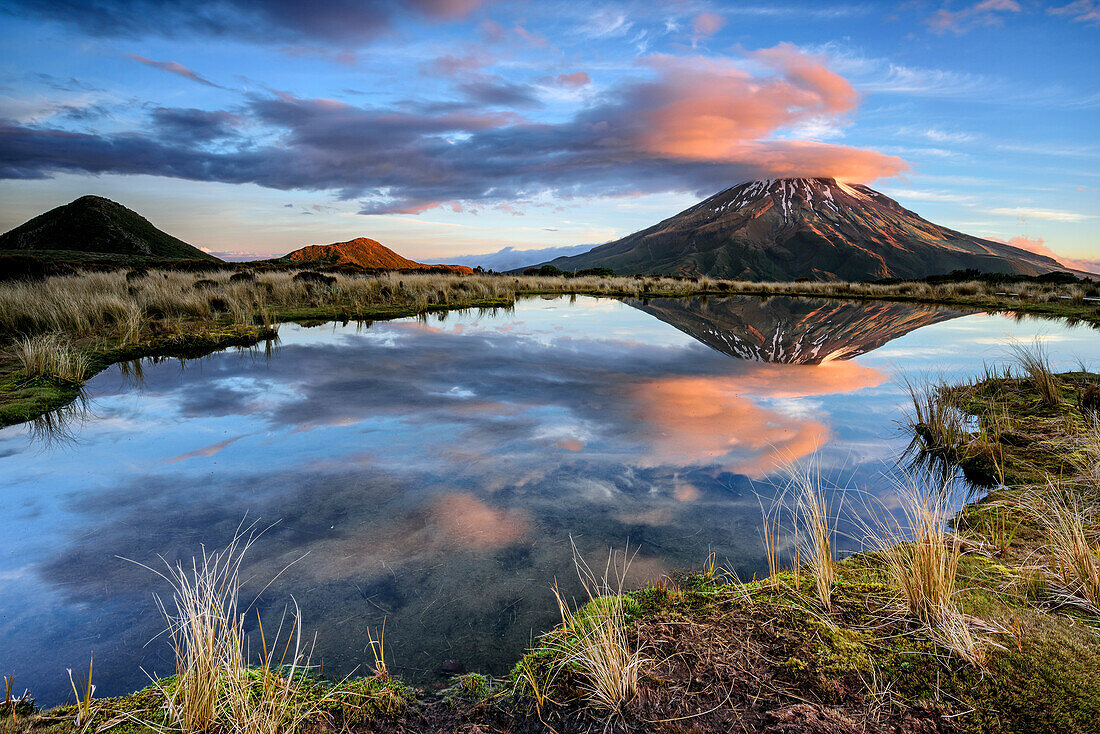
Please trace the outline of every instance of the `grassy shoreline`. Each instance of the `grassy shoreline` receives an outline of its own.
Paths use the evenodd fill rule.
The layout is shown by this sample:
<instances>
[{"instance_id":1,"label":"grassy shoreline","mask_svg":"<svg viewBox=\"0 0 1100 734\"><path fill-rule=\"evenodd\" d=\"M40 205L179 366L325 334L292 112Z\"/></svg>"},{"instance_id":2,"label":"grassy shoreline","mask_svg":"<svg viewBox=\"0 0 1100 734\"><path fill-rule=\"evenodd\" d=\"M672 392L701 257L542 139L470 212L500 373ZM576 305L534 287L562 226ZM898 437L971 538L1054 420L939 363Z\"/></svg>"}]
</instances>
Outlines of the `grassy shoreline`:
<instances>
[{"instance_id":1,"label":"grassy shoreline","mask_svg":"<svg viewBox=\"0 0 1100 734\"><path fill-rule=\"evenodd\" d=\"M509 307L522 297L557 295L645 298L700 296L788 296L853 300L883 300L1074 319L1100 326L1100 304L1086 300L1092 292L1081 285L1021 284L1013 294L997 295L997 286L979 282L932 284L917 282L888 285L841 283L755 283L705 278L636 277L468 276L429 274L334 275L314 272L250 271L177 272L137 269L58 276L37 282L0 282L0 427L28 421L74 402L84 381L115 362L151 356L197 356L231 346L251 346L273 336L279 322L303 322L393 319L452 309ZM30 372L17 356L17 340L38 338L58 334L87 367L80 376Z\"/></svg>"},{"instance_id":2,"label":"grassy shoreline","mask_svg":"<svg viewBox=\"0 0 1100 734\"><path fill-rule=\"evenodd\" d=\"M390 676L380 651L368 677L330 682L274 665L244 668L246 697L216 716L203 731L272 734L359 732L695 732L710 731L1091 732L1100 715L1100 610L1089 578L1100 566L1100 375L1083 371L1051 375L1039 351L1028 374L992 371L970 384L933 386L914 400L931 401L940 409L910 416L919 450L994 481L998 486L954 515L950 528L908 540L886 532L865 551L835 562L816 540L767 578L741 582L708 560L700 569L668 577L642 589L626 591L590 573L589 599L578 608L562 601L562 625L542 635L506 678L493 679L474 673L455 677L443 691L417 690ZM167 721L163 702L180 685L174 677L127 696L39 711L11 701L0 713L0 733L198 732ZM922 616L898 580L913 582L924 595L920 551L953 565L940 601L956 613ZM276 707L269 698L273 680L290 692ZM1074 549L1070 530L1079 531L1081 543Z\"/></svg>"}]
</instances>

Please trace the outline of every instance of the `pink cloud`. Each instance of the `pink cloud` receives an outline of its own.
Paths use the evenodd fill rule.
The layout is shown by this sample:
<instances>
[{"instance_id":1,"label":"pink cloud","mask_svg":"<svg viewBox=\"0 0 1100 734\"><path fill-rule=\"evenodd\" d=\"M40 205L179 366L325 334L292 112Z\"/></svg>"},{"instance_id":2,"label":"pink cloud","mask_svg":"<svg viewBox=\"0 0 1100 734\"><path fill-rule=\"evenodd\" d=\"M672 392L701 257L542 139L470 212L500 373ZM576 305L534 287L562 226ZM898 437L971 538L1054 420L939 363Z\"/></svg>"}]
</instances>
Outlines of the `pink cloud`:
<instances>
[{"instance_id":1,"label":"pink cloud","mask_svg":"<svg viewBox=\"0 0 1100 734\"><path fill-rule=\"evenodd\" d=\"M1044 239L1040 237L1034 238L1029 238L1024 235L1008 239L1005 243L1024 250L1049 257L1070 268L1100 275L1100 259L1074 259L1065 257L1056 253L1047 246Z\"/></svg>"},{"instance_id":2,"label":"pink cloud","mask_svg":"<svg viewBox=\"0 0 1100 734\"><path fill-rule=\"evenodd\" d=\"M519 541L528 533L530 525L529 517L521 510L499 509L468 493L450 493L441 497L433 504L431 513L434 523L451 543L467 549L484 549L510 545Z\"/></svg>"},{"instance_id":3,"label":"pink cloud","mask_svg":"<svg viewBox=\"0 0 1100 734\"><path fill-rule=\"evenodd\" d=\"M490 62L489 57L481 54L469 53L471 54L457 55L451 54L440 56L428 64L424 68L427 73L444 76L459 76L477 71Z\"/></svg>"},{"instance_id":4,"label":"pink cloud","mask_svg":"<svg viewBox=\"0 0 1100 734\"><path fill-rule=\"evenodd\" d=\"M423 14L432 17L448 19L458 19L467 17L485 3L485 0L410 0L409 4L415 7Z\"/></svg>"},{"instance_id":5,"label":"pink cloud","mask_svg":"<svg viewBox=\"0 0 1100 734\"><path fill-rule=\"evenodd\" d=\"M616 125L633 130L636 146L648 153L674 158L719 162L737 162L757 166L776 175L827 176L863 181L894 175L909 167L901 158L855 148L802 141L764 141L778 130L808 119L831 118L840 121L858 105L859 96L847 80L828 69L820 58L802 53L797 47L785 43L748 54L751 58L777 71L774 76L754 76L728 59L657 56L649 62L659 73L658 80L635 90L629 108L630 120L616 120Z\"/></svg>"},{"instance_id":6,"label":"pink cloud","mask_svg":"<svg viewBox=\"0 0 1100 734\"><path fill-rule=\"evenodd\" d=\"M693 20L692 28L696 35L707 36L712 35L720 30L725 24L725 18L717 13L705 12L696 16Z\"/></svg>"},{"instance_id":7,"label":"pink cloud","mask_svg":"<svg viewBox=\"0 0 1100 734\"><path fill-rule=\"evenodd\" d=\"M959 11L951 11L943 7L927 19L926 23L937 33L953 32L959 34L966 32L976 25L996 25L1002 21L1001 13L1018 13L1023 10L1016 0L984 0Z\"/></svg>"},{"instance_id":8,"label":"pink cloud","mask_svg":"<svg viewBox=\"0 0 1100 734\"><path fill-rule=\"evenodd\" d=\"M205 78L179 63L172 61L158 61L134 54L125 54L130 58L142 64L168 72L196 82L205 85L218 88L222 88L221 86Z\"/></svg>"},{"instance_id":9,"label":"pink cloud","mask_svg":"<svg viewBox=\"0 0 1100 734\"><path fill-rule=\"evenodd\" d=\"M193 458L207 458L216 455L233 443L245 437L245 435L241 435L182 454L166 461L166 463L176 463Z\"/></svg>"},{"instance_id":10,"label":"pink cloud","mask_svg":"<svg viewBox=\"0 0 1100 734\"><path fill-rule=\"evenodd\" d=\"M575 88L585 86L591 83L591 79L588 73L581 71L564 74L560 74L552 78L552 82L559 86Z\"/></svg>"}]
</instances>

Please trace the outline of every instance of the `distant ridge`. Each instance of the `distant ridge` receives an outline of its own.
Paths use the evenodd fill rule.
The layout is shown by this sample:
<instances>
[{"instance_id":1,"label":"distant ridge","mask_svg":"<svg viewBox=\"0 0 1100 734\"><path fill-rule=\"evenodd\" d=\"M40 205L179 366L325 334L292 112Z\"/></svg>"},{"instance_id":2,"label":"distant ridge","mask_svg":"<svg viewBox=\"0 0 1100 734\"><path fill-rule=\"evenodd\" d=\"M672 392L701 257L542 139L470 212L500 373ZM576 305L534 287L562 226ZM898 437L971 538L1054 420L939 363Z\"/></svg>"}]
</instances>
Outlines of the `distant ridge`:
<instances>
[{"instance_id":1,"label":"distant ridge","mask_svg":"<svg viewBox=\"0 0 1100 734\"><path fill-rule=\"evenodd\" d=\"M0 251L15 251L27 254L39 254L60 259L89 259L102 258L149 261L164 260L201 260L220 262L218 258L160 230L134 211L116 202L99 196L88 195L42 214L0 236Z\"/></svg>"},{"instance_id":2,"label":"distant ridge","mask_svg":"<svg viewBox=\"0 0 1100 734\"><path fill-rule=\"evenodd\" d=\"M620 274L653 273L731 277L762 281L788 281L803 277L818 280L873 280L889 278L914 279L968 269L1008 274L1033 275L1070 270L1053 259L1002 243L966 235L928 221L868 186L848 184L829 178L794 178L753 181L729 188L656 225L578 255L551 260L549 264L568 271L605 266Z\"/></svg>"},{"instance_id":3,"label":"distant ridge","mask_svg":"<svg viewBox=\"0 0 1100 734\"><path fill-rule=\"evenodd\" d=\"M470 274L474 272L472 268L459 265L432 265L420 263L404 257L378 242L365 237L360 237L352 240L324 245L309 245L287 254L280 260L321 265L349 264L368 269L410 271L408 270L444 270L457 273Z\"/></svg>"}]
</instances>

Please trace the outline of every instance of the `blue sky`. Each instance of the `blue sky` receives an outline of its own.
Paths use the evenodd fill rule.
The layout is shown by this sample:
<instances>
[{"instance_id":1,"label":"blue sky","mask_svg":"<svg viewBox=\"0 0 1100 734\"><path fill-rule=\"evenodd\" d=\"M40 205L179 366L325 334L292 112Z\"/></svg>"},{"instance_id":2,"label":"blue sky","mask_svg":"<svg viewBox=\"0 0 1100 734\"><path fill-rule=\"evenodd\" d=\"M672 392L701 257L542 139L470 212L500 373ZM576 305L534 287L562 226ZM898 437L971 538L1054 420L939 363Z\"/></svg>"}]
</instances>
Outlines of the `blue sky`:
<instances>
[{"instance_id":1,"label":"blue sky","mask_svg":"<svg viewBox=\"0 0 1100 734\"><path fill-rule=\"evenodd\" d=\"M370 236L411 257L433 260L513 246L521 249L603 242L643 228L720 189L756 177L834 175L869 183L927 218L969 233L1052 250L1063 260L1100 260L1100 4L1098 0L862 3L570 2L492 2L488 0L358 1L223 0L218 3L139 0L9 0L0 7L5 52L0 60L0 230L86 193L102 194L132 207L172 234L217 253L280 254L306 244Z\"/></svg>"}]
</instances>

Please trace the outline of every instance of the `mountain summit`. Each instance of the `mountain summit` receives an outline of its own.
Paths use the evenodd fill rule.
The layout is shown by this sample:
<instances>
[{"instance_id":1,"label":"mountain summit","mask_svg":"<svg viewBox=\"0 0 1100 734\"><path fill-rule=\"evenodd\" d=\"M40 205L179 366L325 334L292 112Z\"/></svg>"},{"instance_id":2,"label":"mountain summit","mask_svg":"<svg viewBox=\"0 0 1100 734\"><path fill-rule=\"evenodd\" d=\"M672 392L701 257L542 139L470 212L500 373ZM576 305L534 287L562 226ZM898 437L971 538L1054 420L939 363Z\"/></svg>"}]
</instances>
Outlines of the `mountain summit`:
<instances>
[{"instance_id":1,"label":"mountain summit","mask_svg":"<svg viewBox=\"0 0 1100 734\"><path fill-rule=\"evenodd\" d=\"M190 259L218 261L215 257L160 230L136 212L114 201L94 195L87 195L42 214L0 236L0 251L18 251L33 254L46 251L57 257L75 259L103 257L122 258L145 261Z\"/></svg>"},{"instance_id":2,"label":"mountain summit","mask_svg":"<svg viewBox=\"0 0 1100 734\"><path fill-rule=\"evenodd\" d=\"M607 266L620 274L647 273L698 275L781 281L805 277L821 280L866 280L888 278L917 278L970 268L986 272L1033 275L1068 269L1053 259L999 242L974 237L929 222L886 196L866 186L841 182L830 178L791 178L754 181L731 187L658 224L580 255L551 260L550 264L568 271Z\"/></svg>"}]
</instances>

